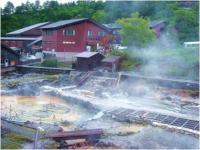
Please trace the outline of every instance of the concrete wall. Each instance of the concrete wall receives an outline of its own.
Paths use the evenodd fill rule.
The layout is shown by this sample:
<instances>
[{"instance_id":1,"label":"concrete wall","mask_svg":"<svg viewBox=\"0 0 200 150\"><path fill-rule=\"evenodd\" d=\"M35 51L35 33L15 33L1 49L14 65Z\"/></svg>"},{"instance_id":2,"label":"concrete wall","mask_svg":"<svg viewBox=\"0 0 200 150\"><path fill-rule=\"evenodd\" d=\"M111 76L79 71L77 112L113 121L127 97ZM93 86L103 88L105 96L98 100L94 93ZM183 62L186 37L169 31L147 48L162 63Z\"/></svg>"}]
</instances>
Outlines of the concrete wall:
<instances>
[{"instance_id":1,"label":"concrete wall","mask_svg":"<svg viewBox=\"0 0 200 150\"><path fill-rule=\"evenodd\" d=\"M180 80L169 79L157 78L141 76L137 75L123 74L121 76L121 81L125 81L132 82L144 81L149 83L158 84L159 86L171 88L178 89L197 90L199 91L199 83L194 81Z\"/></svg>"},{"instance_id":2,"label":"concrete wall","mask_svg":"<svg viewBox=\"0 0 200 150\"><path fill-rule=\"evenodd\" d=\"M65 73L69 74L73 69L59 68L43 67L31 66L21 65L17 65L16 67L18 71L25 73L29 72L28 73L32 72L37 73L50 73L54 74L61 73Z\"/></svg>"}]
</instances>

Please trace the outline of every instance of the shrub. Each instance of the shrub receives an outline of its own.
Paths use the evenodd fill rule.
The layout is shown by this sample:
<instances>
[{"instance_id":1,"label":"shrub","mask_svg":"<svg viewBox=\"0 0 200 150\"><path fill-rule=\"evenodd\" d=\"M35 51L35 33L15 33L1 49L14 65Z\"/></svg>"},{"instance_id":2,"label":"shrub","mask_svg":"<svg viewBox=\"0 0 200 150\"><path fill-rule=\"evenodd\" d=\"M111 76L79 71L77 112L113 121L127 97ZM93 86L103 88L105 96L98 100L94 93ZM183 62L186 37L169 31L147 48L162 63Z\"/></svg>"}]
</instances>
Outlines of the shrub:
<instances>
[{"instance_id":1,"label":"shrub","mask_svg":"<svg viewBox=\"0 0 200 150\"><path fill-rule=\"evenodd\" d=\"M58 65L57 59L48 59L50 60L46 60L42 62L41 66L44 67L57 67Z\"/></svg>"},{"instance_id":2,"label":"shrub","mask_svg":"<svg viewBox=\"0 0 200 150\"><path fill-rule=\"evenodd\" d=\"M121 69L127 71L133 69L134 65L133 62L132 62L128 60L123 60L120 67Z\"/></svg>"},{"instance_id":3,"label":"shrub","mask_svg":"<svg viewBox=\"0 0 200 150\"><path fill-rule=\"evenodd\" d=\"M128 52L117 50L113 50L111 53L111 55L118 56L120 56L124 58L124 59L128 59L129 55L128 57Z\"/></svg>"},{"instance_id":4,"label":"shrub","mask_svg":"<svg viewBox=\"0 0 200 150\"><path fill-rule=\"evenodd\" d=\"M132 51L128 50L124 51L114 50L111 53L111 55L120 56L123 58L120 66L121 69L126 71L134 69L134 67L135 67L143 63L141 59Z\"/></svg>"}]
</instances>

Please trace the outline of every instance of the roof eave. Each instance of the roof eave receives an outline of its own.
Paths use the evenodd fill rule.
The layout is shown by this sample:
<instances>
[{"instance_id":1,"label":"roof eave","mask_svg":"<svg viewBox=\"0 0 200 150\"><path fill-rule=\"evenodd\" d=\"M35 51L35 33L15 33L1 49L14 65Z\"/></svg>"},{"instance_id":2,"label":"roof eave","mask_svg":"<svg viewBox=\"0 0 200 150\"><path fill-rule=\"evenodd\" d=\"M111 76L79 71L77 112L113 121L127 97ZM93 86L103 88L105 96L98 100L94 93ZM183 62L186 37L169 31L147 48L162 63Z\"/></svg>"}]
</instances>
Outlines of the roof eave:
<instances>
[{"instance_id":1,"label":"roof eave","mask_svg":"<svg viewBox=\"0 0 200 150\"><path fill-rule=\"evenodd\" d=\"M55 27L42 27L39 29L58 29L63 27L66 26L74 24L79 23L83 21L89 20L90 19L86 18L85 19L74 22L62 25Z\"/></svg>"},{"instance_id":2,"label":"roof eave","mask_svg":"<svg viewBox=\"0 0 200 150\"><path fill-rule=\"evenodd\" d=\"M75 22L63 25L56 27L41 27L42 31L44 28L44 30L51 29L56 29L63 28L63 27L75 24L85 21L89 21L98 26L109 32L111 32L111 30L105 26L102 25L96 22L91 20L92 19L86 18L85 19Z\"/></svg>"}]
</instances>

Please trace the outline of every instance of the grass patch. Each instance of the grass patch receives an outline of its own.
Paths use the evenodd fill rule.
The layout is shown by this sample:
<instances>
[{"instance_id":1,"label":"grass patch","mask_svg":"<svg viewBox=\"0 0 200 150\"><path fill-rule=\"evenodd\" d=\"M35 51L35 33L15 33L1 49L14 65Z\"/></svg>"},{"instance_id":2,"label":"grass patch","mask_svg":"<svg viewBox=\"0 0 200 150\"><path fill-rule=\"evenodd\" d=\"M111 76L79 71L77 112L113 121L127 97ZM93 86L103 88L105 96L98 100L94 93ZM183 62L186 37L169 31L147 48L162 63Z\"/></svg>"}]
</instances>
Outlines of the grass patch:
<instances>
[{"instance_id":1,"label":"grass patch","mask_svg":"<svg viewBox=\"0 0 200 150\"><path fill-rule=\"evenodd\" d=\"M72 68L72 62L58 62L57 65L58 67L63 68Z\"/></svg>"},{"instance_id":2,"label":"grass patch","mask_svg":"<svg viewBox=\"0 0 200 150\"><path fill-rule=\"evenodd\" d=\"M12 132L8 132L10 133L6 133L2 136L1 143L1 149L21 149L23 144L28 143L26 142L31 142L31 139L28 138L18 133Z\"/></svg>"},{"instance_id":3,"label":"grass patch","mask_svg":"<svg viewBox=\"0 0 200 150\"><path fill-rule=\"evenodd\" d=\"M58 66L58 62L57 59L47 59L49 60L44 60L41 64L42 67L57 67Z\"/></svg>"},{"instance_id":4,"label":"grass patch","mask_svg":"<svg viewBox=\"0 0 200 150\"><path fill-rule=\"evenodd\" d=\"M45 76L44 74L44 79L52 81L53 80L57 80L59 77L59 75L54 75L46 74Z\"/></svg>"},{"instance_id":5,"label":"grass patch","mask_svg":"<svg viewBox=\"0 0 200 150\"><path fill-rule=\"evenodd\" d=\"M61 61L63 62L56 61L58 62L50 60L46 60L43 62L38 64L34 64L33 66L42 67L48 67L63 68L72 68L72 62L65 62Z\"/></svg>"}]
</instances>

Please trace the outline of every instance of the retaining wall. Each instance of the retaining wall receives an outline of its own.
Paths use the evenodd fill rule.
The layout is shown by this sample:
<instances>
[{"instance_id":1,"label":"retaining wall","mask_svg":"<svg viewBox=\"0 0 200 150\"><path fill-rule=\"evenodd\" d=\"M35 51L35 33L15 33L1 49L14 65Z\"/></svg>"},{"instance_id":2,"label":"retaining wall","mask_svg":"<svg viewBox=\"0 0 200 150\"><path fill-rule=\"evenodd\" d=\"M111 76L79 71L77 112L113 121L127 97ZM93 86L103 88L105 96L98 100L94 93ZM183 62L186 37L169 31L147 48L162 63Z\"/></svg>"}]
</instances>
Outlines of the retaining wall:
<instances>
[{"instance_id":1,"label":"retaining wall","mask_svg":"<svg viewBox=\"0 0 200 150\"><path fill-rule=\"evenodd\" d=\"M197 81L182 80L159 78L153 77L149 77L137 75L123 74L121 74L121 81L125 81L127 80L129 82L133 82L144 81L149 83L158 84L159 86L166 87L170 88L179 89L194 90L199 91L199 82Z\"/></svg>"},{"instance_id":2,"label":"retaining wall","mask_svg":"<svg viewBox=\"0 0 200 150\"><path fill-rule=\"evenodd\" d=\"M44 67L30 66L22 65L17 65L16 67L18 71L25 73L33 72L36 73L52 73L52 74L56 73L54 74L59 73L65 73L69 74L72 70L73 72L73 69L67 68L60 68Z\"/></svg>"}]
</instances>

